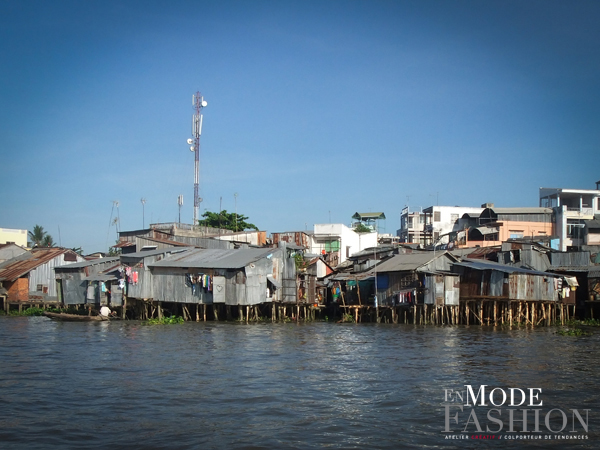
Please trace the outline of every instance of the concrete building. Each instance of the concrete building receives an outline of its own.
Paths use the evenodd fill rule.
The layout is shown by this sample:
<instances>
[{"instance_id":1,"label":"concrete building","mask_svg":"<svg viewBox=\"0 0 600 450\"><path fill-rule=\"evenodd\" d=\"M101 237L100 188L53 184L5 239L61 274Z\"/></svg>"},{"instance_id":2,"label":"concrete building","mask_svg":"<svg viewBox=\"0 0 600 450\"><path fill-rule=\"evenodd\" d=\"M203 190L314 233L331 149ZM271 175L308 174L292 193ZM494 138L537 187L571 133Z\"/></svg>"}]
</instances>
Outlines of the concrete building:
<instances>
[{"instance_id":1,"label":"concrete building","mask_svg":"<svg viewBox=\"0 0 600 450\"><path fill-rule=\"evenodd\" d=\"M464 229L461 219L466 214L470 216L474 215L479 216L486 206L480 208L472 207L448 206L431 206L423 210L425 224L423 230L423 241L425 245L431 245L448 244L450 239L449 234L453 232L458 232Z\"/></svg>"},{"instance_id":2,"label":"concrete building","mask_svg":"<svg viewBox=\"0 0 600 450\"><path fill-rule=\"evenodd\" d=\"M497 246L509 240L531 239L549 243L555 233L555 228L553 218L553 210L549 208L536 207L498 208L491 206L483 210L476 221L476 226L469 226L465 242L462 241L463 236L459 236L459 244L468 247L476 246L483 247Z\"/></svg>"},{"instance_id":3,"label":"concrete building","mask_svg":"<svg viewBox=\"0 0 600 450\"><path fill-rule=\"evenodd\" d=\"M346 261L349 257L358 252L370 247L376 247L378 243L378 234L376 231L365 233L357 233L352 229L342 224L315 224L310 247L309 253L322 255L328 264L334 267Z\"/></svg>"},{"instance_id":4,"label":"concrete building","mask_svg":"<svg viewBox=\"0 0 600 450\"><path fill-rule=\"evenodd\" d=\"M585 221L595 220L595 215L600 214L600 180L596 184L596 189L591 190L579 189L551 188L540 188L539 193L540 207L552 208L555 214L556 226L555 232L559 240L558 250L565 251L578 249L585 244Z\"/></svg>"},{"instance_id":5,"label":"concrete building","mask_svg":"<svg viewBox=\"0 0 600 450\"><path fill-rule=\"evenodd\" d=\"M425 242L425 236L424 232L425 228L425 215L422 210L418 211L410 211L409 207L402 208L400 220L401 222L400 229L396 231L401 243L413 243L420 244L424 246Z\"/></svg>"}]
</instances>

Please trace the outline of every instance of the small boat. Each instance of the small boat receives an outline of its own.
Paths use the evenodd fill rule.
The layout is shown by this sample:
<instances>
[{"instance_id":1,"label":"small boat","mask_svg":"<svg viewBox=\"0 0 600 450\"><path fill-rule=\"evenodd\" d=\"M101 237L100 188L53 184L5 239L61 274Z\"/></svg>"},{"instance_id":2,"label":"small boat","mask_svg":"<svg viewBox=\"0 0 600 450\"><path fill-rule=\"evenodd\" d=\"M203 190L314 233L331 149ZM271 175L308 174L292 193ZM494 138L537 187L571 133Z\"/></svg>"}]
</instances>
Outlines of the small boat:
<instances>
[{"instance_id":1,"label":"small boat","mask_svg":"<svg viewBox=\"0 0 600 450\"><path fill-rule=\"evenodd\" d=\"M100 315L94 316L73 314L61 313L43 312L43 316L47 317L54 320L65 321L108 321L109 319L108 317Z\"/></svg>"}]
</instances>

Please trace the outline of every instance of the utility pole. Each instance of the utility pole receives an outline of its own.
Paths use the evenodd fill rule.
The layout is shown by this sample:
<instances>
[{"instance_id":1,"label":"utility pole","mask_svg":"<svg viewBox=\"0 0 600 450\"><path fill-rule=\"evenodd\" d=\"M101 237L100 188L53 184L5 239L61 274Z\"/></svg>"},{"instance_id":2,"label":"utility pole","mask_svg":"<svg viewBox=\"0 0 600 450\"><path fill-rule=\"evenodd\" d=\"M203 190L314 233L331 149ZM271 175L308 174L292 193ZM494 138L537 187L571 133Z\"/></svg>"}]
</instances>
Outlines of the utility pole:
<instances>
[{"instance_id":1,"label":"utility pole","mask_svg":"<svg viewBox=\"0 0 600 450\"><path fill-rule=\"evenodd\" d=\"M143 209L143 228L141 229L145 229L145 206L146 200L145 198L141 198L141 201L140 199Z\"/></svg>"},{"instance_id":2,"label":"utility pole","mask_svg":"<svg viewBox=\"0 0 600 450\"><path fill-rule=\"evenodd\" d=\"M237 202L238 192L234 193L235 205L235 230L237 233Z\"/></svg>"}]
</instances>

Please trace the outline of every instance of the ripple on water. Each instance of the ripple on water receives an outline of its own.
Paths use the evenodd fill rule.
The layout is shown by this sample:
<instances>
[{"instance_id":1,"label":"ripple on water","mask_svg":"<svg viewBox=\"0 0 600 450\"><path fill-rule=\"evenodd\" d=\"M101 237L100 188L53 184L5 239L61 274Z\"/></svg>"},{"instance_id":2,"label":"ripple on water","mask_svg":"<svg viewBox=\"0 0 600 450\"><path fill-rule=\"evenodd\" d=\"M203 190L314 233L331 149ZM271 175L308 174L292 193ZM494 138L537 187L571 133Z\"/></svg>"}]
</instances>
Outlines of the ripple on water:
<instances>
[{"instance_id":1,"label":"ripple on water","mask_svg":"<svg viewBox=\"0 0 600 450\"><path fill-rule=\"evenodd\" d=\"M511 387L542 387L548 401L565 408L599 409L596 368L600 362L600 352L590 351L599 338L569 339L541 330L498 331L491 328L469 327L429 327L400 325L272 324L248 325L213 323L187 323L180 326L152 327L133 323L56 323L43 318L0 318L0 406L3 412L0 422L0 441L8 448L178 448L364 448L387 449L448 446L443 437L443 388L459 389L466 384ZM590 442L600 437L590 423ZM461 441L449 447L464 447L471 444Z\"/></svg>"}]
</instances>

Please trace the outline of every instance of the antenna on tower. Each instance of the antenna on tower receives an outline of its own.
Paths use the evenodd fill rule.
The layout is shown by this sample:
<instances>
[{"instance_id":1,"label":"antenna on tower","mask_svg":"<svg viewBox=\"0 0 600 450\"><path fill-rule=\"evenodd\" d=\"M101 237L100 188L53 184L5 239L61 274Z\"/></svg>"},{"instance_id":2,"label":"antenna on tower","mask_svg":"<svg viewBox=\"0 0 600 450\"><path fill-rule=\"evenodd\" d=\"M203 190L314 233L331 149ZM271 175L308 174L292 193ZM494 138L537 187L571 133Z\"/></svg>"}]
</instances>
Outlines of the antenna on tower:
<instances>
[{"instance_id":1,"label":"antenna on tower","mask_svg":"<svg viewBox=\"0 0 600 450\"><path fill-rule=\"evenodd\" d=\"M199 162L200 142L200 138L202 130L202 122L203 118L202 113L202 108L206 107L207 103L201 95L199 91L193 95L192 102L194 113L192 123L192 139L188 139L188 143L190 145L190 151L195 152L195 166L194 189L194 201L193 226L196 226L199 218L199 207L201 200L199 197Z\"/></svg>"}]
</instances>

